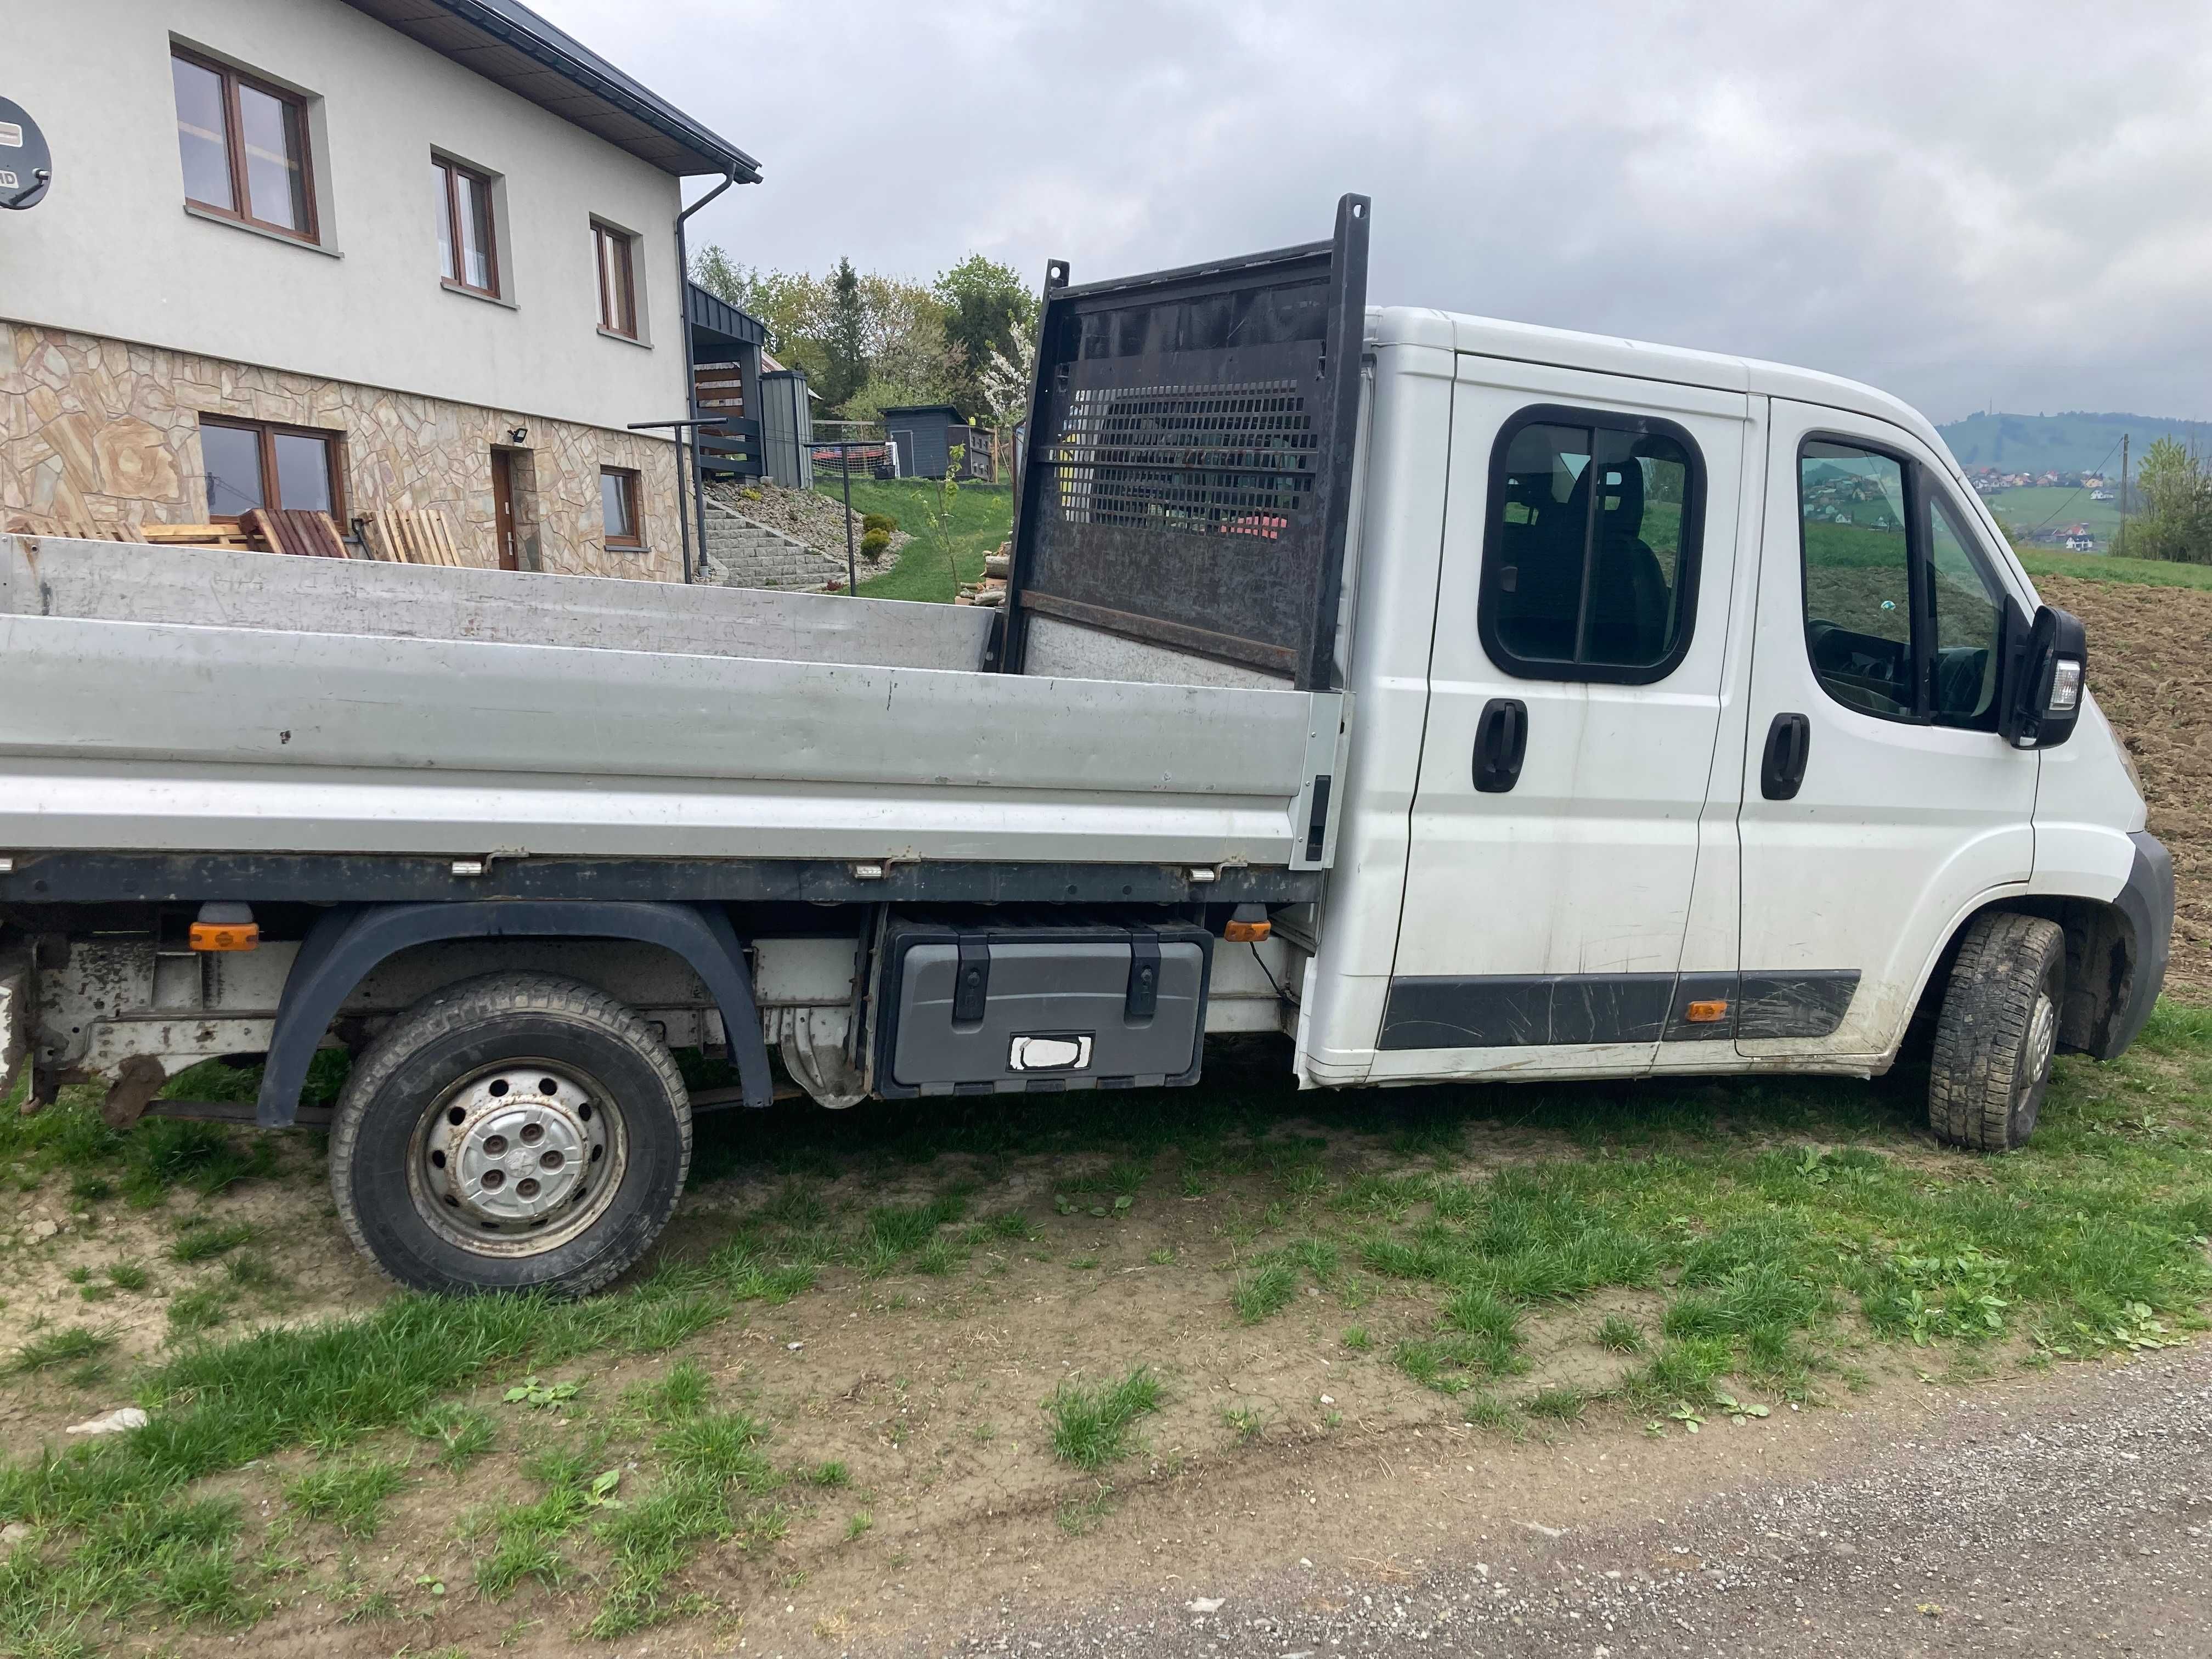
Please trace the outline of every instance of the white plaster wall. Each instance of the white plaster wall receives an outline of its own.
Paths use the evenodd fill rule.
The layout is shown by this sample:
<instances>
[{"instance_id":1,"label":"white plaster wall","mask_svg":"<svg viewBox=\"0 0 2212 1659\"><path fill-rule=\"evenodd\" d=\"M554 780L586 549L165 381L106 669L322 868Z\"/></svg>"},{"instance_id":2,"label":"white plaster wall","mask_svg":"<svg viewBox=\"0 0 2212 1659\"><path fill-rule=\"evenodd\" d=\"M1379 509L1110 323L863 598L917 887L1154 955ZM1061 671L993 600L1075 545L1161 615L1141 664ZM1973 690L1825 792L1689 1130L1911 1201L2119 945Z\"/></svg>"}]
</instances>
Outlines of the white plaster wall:
<instances>
[{"instance_id":1,"label":"white plaster wall","mask_svg":"<svg viewBox=\"0 0 2212 1659\"><path fill-rule=\"evenodd\" d=\"M612 427L686 413L673 225L680 198L678 180L465 70L337 0L68 0L8 7L5 88L40 123L55 153L55 184L34 210L0 215L0 317L464 402ZM169 70L173 37L308 94L325 252L186 214ZM429 163L434 148L504 178L501 285L511 307L441 289ZM638 234L641 346L599 335L591 226L594 215Z\"/></svg>"}]
</instances>

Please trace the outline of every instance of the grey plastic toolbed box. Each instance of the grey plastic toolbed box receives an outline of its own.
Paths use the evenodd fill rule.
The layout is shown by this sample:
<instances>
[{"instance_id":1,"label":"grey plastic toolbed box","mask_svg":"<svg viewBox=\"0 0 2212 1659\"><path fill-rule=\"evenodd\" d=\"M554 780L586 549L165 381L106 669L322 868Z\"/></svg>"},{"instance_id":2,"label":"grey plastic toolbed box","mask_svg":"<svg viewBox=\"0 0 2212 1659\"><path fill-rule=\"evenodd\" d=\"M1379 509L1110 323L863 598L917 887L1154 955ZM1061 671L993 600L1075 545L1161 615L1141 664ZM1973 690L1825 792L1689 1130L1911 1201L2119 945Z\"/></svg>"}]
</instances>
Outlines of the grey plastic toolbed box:
<instances>
[{"instance_id":1,"label":"grey plastic toolbed box","mask_svg":"<svg viewBox=\"0 0 2212 1659\"><path fill-rule=\"evenodd\" d=\"M899 918L887 928L882 959L878 1087L889 1097L1188 1085L1198 1079L1212 936L1195 925L964 927Z\"/></svg>"}]
</instances>

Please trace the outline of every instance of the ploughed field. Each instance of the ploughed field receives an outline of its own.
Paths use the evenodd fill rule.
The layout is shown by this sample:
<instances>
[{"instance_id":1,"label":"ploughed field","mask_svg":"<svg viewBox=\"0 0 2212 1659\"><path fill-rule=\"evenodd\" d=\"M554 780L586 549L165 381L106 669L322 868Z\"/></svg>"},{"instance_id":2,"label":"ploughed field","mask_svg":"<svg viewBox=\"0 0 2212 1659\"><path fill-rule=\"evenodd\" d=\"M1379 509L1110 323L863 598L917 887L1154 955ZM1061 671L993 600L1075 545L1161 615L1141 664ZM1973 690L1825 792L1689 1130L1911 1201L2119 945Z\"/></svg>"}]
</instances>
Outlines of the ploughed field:
<instances>
[{"instance_id":1,"label":"ploughed field","mask_svg":"<svg viewBox=\"0 0 2212 1659\"><path fill-rule=\"evenodd\" d=\"M2168 985L2181 994L2212 1000L2212 591L2044 575L2036 580L2045 600L2075 611L2086 624L2089 646L2088 681L2100 706L2120 733L2141 774L2149 811L2148 827L2174 854L2178 884L2177 919Z\"/></svg>"},{"instance_id":2,"label":"ploughed field","mask_svg":"<svg viewBox=\"0 0 2212 1659\"><path fill-rule=\"evenodd\" d=\"M1296 1564L1376 1593L1524 1525L1573 1526L1626 1480L1661 1514L1753 1469L1816 1457L1847 1422L1903 1421L1926 1395L2201 1340L2212 1280L2212 842L2203 820L2212 592L2043 579L2090 627L2092 683L2134 752L2184 884L2172 992L2136 1051L2112 1067L2063 1060L2033 1146L2004 1159L1944 1151L1926 1134L1917 1073L1868 1084L1774 1079L1297 1094L1273 1043L1218 1044L1196 1090L732 1113L702 1120L692 1188L657 1255L615 1291L581 1304L401 1297L353 1255L331 1212L322 1141L158 1121L115 1136L80 1091L37 1117L0 1116L0 1654L530 1653L939 1651L1012 1618L1129 1595L1210 1597L1242 1575ZM97 1437L64 1431L125 1406L149 1415L139 1431ZM177 1091L251 1095L252 1073L201 1072Z\"/></svg>"}]
</instances>

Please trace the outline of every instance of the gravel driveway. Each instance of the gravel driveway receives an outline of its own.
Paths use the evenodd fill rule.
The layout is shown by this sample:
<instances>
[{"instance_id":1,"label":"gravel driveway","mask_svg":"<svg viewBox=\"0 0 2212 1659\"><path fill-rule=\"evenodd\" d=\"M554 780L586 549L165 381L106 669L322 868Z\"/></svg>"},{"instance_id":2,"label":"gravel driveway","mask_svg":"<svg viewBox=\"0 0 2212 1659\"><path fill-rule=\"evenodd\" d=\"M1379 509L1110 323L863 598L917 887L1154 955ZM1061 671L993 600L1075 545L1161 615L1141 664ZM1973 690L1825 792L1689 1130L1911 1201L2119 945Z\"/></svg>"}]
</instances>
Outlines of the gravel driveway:
<instances>
[{"instance_id":1,"label":"gravel driveway","mask_svg":"<svg viewBox=\"0 0 2212 1659\"><path fill-rule=\"evenodd\" d=\"M958 1643L957 1650L1061 1656L1307 1656L1427 1654L1629 1659L1627 1656L2212 1654L2212 1346L2055 1377L1932 1413L1895 1443L1855 1446L1844 1465L1808 1480L1751 1485L1692 1502L1666 1518L1559 1530L1521 1522L1522 1541L1395 1585L1305 1566L1249 1585L1213 1587L1195 1602L1176 1599L1038 1627L1000 1627Z\"/></svg>"}]
</instances>

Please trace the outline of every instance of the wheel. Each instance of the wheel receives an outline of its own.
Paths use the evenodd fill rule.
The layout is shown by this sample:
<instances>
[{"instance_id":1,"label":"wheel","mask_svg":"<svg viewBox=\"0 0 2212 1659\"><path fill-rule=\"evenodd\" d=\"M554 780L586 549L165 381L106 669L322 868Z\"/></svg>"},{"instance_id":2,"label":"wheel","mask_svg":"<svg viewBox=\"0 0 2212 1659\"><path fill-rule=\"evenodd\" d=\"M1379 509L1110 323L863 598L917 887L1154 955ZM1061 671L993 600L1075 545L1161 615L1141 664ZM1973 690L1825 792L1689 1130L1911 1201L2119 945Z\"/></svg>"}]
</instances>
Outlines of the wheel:
<instances>
[{"instance_id":1,"label":"wheel","mask_svg":"<svg viewBox=\"0 0 2212 1659\"><path fill-rule=\"evenodd\" d=\"M2052 921L2023 915L1991 913L1976 919L1964 936L1945 990L1930 1061L1929 1109L1930 1127L1940 1139L1980 1151L2012 1151L2026 1144L2033 1130L2051 1075L2063 991L2065 945L2063 929Z\"/></svg>"},{"instance_id":2,"label":"wheel","mask_svg":"<svg viewBox=\"0 0 2212 1659\"><path fill-rule=\"evenodd\" d=\"M509 971L459 982L428 994L393 1023L362 1055L348 1079L332 1122L329 1174L339 1217L351 1239L393 1279L414 1288L453 1291L544 1289L578 1297L603 1287L642 1256L669 1218L684 1183L692 1143L688 1096L668 1048L632 1010L597 989L565 977Z\"/></svg>"}]
</instances>

